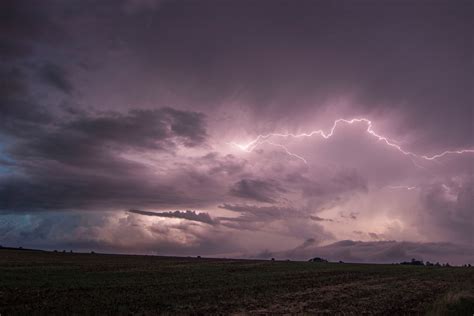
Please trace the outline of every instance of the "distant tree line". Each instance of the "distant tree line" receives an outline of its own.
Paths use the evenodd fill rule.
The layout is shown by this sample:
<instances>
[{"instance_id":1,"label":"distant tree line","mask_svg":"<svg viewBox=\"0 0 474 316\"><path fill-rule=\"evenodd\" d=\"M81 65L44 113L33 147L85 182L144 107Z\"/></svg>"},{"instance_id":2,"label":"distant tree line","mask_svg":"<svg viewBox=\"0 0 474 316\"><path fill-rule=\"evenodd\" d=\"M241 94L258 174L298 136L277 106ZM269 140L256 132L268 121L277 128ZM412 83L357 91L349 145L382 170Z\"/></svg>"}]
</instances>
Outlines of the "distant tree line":
<instances>
[{"instance_id":1,"label":"distant tree line","mask_svg":"<svg viewBox=\"0 0 474 316\"><path fill-rule=\"evenodd\" d=\"M418 260L414 258L410 260L412 261L405 261L398 263L401 265L409 265L420 266L441 267L450 267L452 266L448 263L438 263L440 262L433 263L429 261L426 261L426 263L422 260ZM309 262L324 263L328 263L330 262L326 259L318 257L315 257L308 260ZM464 267L471 267L471 264L465 264L461 266ZM339 261L340 264L344 263L343 261ZM272 258L272 261L274 261L274 258Z\"/></svg>"},{"instance_id":2,"label":"distant tree line","mask_svg":"<svg viewBox=\"0 0 474 316\"><path fill-rule=\"evenodd\" d=\"M433 263L429 261L428 261L425 263L424 264L423 260L417 260L413 258L411 261L404 261L399 264L403 265L407 265L424 266L446 267L450 267L452 266L448 263L440 264L439 262ZM465 267L471 267L471 264L466 264L462 266Z\"/></svg>"}]
</instances>

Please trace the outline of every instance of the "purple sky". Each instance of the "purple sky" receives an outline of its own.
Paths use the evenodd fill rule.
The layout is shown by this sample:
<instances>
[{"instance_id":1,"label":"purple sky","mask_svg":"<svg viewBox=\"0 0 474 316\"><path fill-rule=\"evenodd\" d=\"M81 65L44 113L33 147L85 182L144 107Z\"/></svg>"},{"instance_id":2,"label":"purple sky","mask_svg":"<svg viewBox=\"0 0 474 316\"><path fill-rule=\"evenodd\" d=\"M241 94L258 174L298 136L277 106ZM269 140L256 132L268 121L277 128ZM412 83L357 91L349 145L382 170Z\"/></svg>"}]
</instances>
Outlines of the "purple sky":
<instances>
[{"instance_id":1,"label":"purple sky","mask_svg":"<svg viewBox=\"0 0 474 316\"><path fill-rule=\"evenodd\" d=\"M414 258L459 264L474 263L473 235L474 217L473 42L474 10L472 1L365 1L287 1L104 0L40 1L8 0L0 2L0 244L15 246L149 254L308 259L317 255L333 260L364 262L394 262Z\"/></svg>"}]
</instances>

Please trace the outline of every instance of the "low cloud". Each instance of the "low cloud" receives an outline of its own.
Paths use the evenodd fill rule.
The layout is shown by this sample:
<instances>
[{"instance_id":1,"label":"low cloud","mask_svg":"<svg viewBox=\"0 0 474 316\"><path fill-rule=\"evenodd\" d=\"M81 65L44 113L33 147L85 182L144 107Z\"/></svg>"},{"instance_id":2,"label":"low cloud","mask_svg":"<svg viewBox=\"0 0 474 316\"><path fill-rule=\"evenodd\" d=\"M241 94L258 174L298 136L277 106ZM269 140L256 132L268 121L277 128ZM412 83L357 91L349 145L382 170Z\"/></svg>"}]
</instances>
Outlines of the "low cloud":
<instances>
[{"instance_id":1,"label":"low cloud","mask_svg":"<svg viewBox=\"0 0 474 316\"><path fill-rule=\"evenodd\" d=\"M215 220L207 213L203 212L189 211L191 210L181 211L155 212L146 211L138 210L128 210L128 212L148 216L153 216L171 218L176 218L205 223L210 225L214 225L219 222Z\"/></svg>"},{"instance_id":2,"label":"low cloud","mask_svg":"<svg viewBox=\"0 0 474 316\"><path fill-rule=\"evenodd\" d=\"M174 222L165 217L152 216L152 221L141 214L126 212L87 212L67 211L69 212L0 213L0 239L3 245L26 247L44 249L73 249L77 251L90 251L103 252L170 255L222 255L239 250L231 232L220 230L210 225L197 225L191 221Z\"/></svg>"},{"instance_id":3,"label":"low cloud","mask_svg":"<svg viewBox=\"0 0 474 316\"><path fill-rule=\"evenodd\" d=\"M474 247L471 245L462 245L450 243L436 242L431 243L413 242L385 241L372 241L368 242L348 240L339 241L325 246L317 246L307 240L302 245L290 250L278 252L266 252L269 256L282 259L293 259L306 260L315 257L321 257L333 261L339 261L361 263L398 263L404 261L408 261L414 258L432 262L448 262L452 264L460 264L474 263Z\"/></svg>"}]
</instances>

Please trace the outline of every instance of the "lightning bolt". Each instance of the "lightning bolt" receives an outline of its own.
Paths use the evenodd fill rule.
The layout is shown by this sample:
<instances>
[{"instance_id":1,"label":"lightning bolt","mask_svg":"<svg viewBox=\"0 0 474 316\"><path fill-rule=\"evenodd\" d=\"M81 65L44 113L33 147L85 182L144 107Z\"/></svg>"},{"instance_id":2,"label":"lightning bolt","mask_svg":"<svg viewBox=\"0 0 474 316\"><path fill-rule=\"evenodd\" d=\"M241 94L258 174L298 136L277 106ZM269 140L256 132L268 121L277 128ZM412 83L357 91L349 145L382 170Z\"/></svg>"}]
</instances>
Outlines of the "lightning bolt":
<instances>
[{"instance_id":1,"label":"lightning bolt","mask_svg":"<svg viewBox=\"0 0 474 316\"><path fill-rule=\"evenodd\" d=\"M363 123L367 125L366 132L385 144L395 149L404 155L409 157L431 161L441 158L447 155L456 154L474 153L474 149L449 150L431 156L425 155L421 155L405 150L399 145L387 137L377 133L373 128L373 124L372 121L366 118L354 118L349 120L345 119L337 119L333 124L330 130L327 132L321 129L312 131L308 133L295 134L291 133L272 133L263 135L259 135L253 140L246 144L240 144L233 142L230 144L246 152L251 152L260 145L266 143L270 145L282 148L287 154L300 160L307 164L306 159L289 151L287 147L281 144L275 143L269 140L270 139L275 137L286 138L290 137L293 138L299 138L310 137L317 135L325 139L328 139L333 136L338 126L342 124L351 125L355 123ZM412 159L413 163L416 164Z\"/></svg>"},{"instance_id":2,"label":"lightning bolt","mask_svg":"<svg viewBox=\"0 0 474 316\"><path fill-rule=\"evenodd\" d=\"M301 160L306 164L308 164L307 163L306 159L301 156L300 156L289 151L284 145L278 144L268 141L263 141L266 143L270 144L270 145L282 148L287 154L291 156Z\"/></svg>"}]
</instances>

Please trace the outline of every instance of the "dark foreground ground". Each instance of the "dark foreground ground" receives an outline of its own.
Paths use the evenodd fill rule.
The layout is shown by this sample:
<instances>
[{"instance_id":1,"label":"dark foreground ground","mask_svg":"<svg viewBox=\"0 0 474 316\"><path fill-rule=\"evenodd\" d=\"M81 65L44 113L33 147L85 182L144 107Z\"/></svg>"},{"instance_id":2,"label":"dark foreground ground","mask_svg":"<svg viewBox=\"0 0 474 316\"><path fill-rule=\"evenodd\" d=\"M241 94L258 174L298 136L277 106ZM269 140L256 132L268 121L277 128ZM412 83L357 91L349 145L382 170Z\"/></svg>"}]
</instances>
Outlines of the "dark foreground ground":
<instances>
[{"instance_id":1,"label":"dark foreground ground","mask_svg":"<svg viewBox=\"0 0 474 316\"><path fill-rule=\"evenodd\" d=\"M444 268L394 265L329 264L303 262L282 262L137 256L58 253L10 250L0 250L0 315L5 316L15 314L153 314L161 313L170 314L245 314L249 313L262 314L300 313L356 314L371 313L388 315L401 314L437 314L474 315L474 268Z\"/></svg>"}]
</instances>

